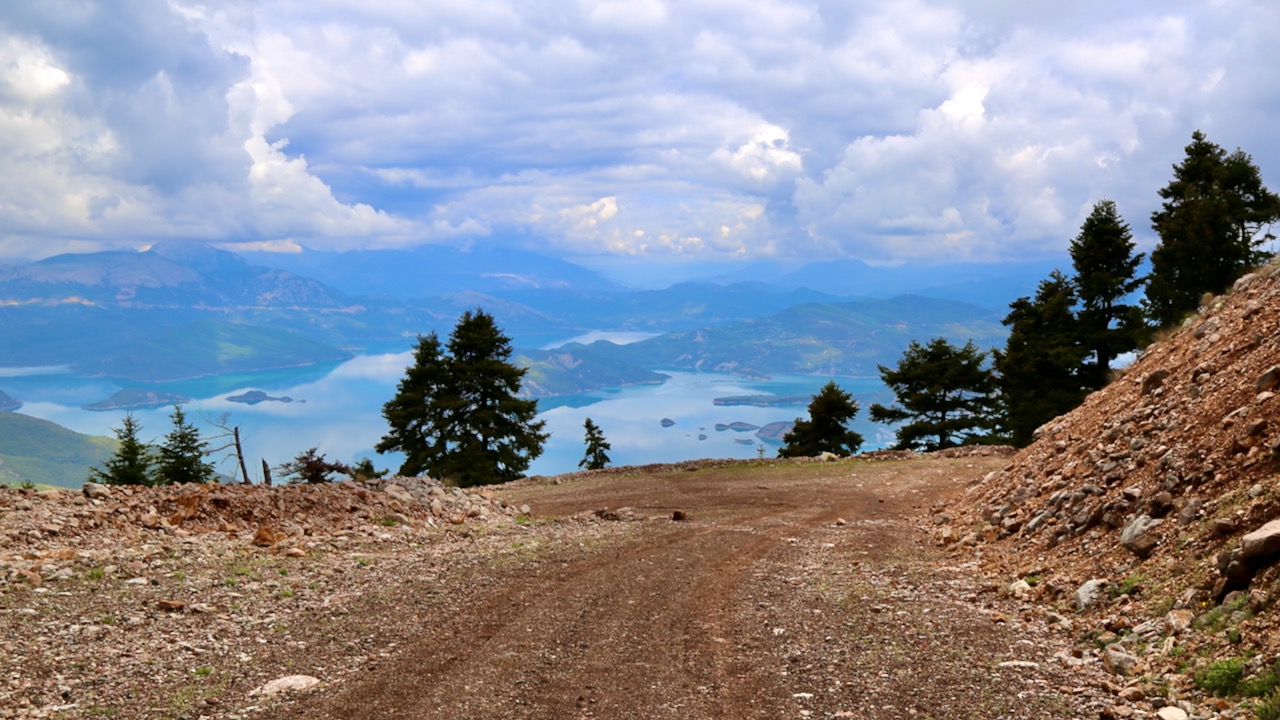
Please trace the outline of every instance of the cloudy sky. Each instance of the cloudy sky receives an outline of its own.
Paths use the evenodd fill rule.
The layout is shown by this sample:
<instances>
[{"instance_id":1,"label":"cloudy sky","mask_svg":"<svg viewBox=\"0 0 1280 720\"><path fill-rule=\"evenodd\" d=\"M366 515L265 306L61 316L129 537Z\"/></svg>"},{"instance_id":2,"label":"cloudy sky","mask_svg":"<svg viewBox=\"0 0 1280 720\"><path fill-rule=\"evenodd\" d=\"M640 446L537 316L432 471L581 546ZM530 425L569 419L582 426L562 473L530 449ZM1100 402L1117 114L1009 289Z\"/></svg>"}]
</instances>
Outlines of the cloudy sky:
<instances>
[{"instance_id":1,"label":"cloudy sky","mask_svg":"<svg viewBox=\"0 0 1280 720\"><path fill-rule=\"evenodd\" d=\"M1153 243L1148 218L1195 128L1217 144L1250 152L1273 189L1280 187L1280 77L1273 60L1280 5L1264 0L1031 3L1020 0L679 0L112 0L42 0L0 8L0 256L30 257L179 238L277 248L347 249L435 243L513 245L600 262L853 257L875 261L1032 259L1061 254L1096 199L1114 198L1145 249Z\"/></svg>"}]
</instances>

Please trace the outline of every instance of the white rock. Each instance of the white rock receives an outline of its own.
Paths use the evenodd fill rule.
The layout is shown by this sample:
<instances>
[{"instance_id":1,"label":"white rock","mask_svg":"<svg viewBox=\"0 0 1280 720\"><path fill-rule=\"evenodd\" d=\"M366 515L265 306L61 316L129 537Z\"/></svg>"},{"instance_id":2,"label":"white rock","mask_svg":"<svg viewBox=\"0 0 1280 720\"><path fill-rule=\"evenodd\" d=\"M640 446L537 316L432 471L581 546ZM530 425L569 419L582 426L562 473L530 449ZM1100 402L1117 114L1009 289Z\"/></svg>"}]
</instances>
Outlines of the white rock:
<instances>
[{"instance_id":1,"label":"white rock","mask_svg":"<svg viewBox=\"0 0 1280 720\"><path fill-rule=\"evenodd\" d=\"M313 688L321 682L318 678L306 675L292 675L278 678L263 685L251 692L250 696L267 695L274 695L282 692L303 691Z\"/></svg>"},{"instance_id":2,"label":"white rock","mask_svg":"<svg viewBox=\"0 0 1280 720\"><path fill-rule=\"evenodd\" d=\"M1008 586L1008 593L1019 600L1028 600L1033 587L1023 579L1019 579Z\"/></svg>"},{"instance_id":3,"label":"white rock","mask_svg":"<svg viewBox=\"0 0 1280 720\"><path fill-rule=\"evenodd\" d=\"M1105 579L1091 579L1079 587L1075 594L1076 605L1078 610L1084 610L1096 604L1102 599L1104 586L1108 583Z\"/></svg>"},{"instance_id":4,"label":"white rock","mask_svg":"<svg viewBox=\"0 0 1280 720\"><path fill-rule=\"evenodd\" d=\"M1184 710L1175 706L1164 706L1156 712L1156 716L1162 720L1188 720L1189 716Z\"/></svg>"}]
</instances>

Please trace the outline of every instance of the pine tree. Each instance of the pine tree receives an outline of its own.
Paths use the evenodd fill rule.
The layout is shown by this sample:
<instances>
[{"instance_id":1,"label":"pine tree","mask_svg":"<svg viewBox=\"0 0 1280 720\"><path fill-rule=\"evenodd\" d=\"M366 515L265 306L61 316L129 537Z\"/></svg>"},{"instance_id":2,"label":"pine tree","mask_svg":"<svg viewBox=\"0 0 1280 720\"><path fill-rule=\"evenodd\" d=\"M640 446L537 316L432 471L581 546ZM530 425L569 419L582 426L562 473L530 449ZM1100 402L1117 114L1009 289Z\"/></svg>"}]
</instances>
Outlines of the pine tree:
<instances>
[{"instance_id":1,"label":"pine tree","mask_svg":"<svg viewBox=\"0 0 1280 720\"><path fill-rule=\"evenodd\" d=\"M611 461L607 453L611 448L610 444L605 438L600 428L595 424L591 418L586 418L584 423L586 450L583 458L579 464L580 469L595 470L605 468Z\"/></svg>"},{"instance_id":2,"label":"pine tree","mask_svg":"<svg viewBox=\"0 0 1280 720\"><path fill-rule=\"evenodd\" d=\"M150 447L138 438L142 426L130 414L126 414L121 428L113 429L118 442L117 449L111 458L105 462L102 469L94 468L90 469L90 480L110 485L151 485L153 479L151 471L154 460Z\"/></svg>"},{"instance_id":3,"label":"pine tree","mask_svg":"<svg viewBox=\"0 0 1280 720\"><path fill-rule=\"evenodd\" d=\"M985 364L987 353L980 351L971 341L959 349L941 337L923 346L913 340L895 369L879 365L881 380L895 392L899 404L893 406L871 405L870 416L873 421L884 423L905 423L897 429L897 449L934 450L982 441L995 429L998 419L994 374Z\"/></svg>"},{"instance_id":4,"label":"pine tree","mask_svg":"<svg viewBox=\"0 0 1280 720\"><path fill-rule=\"evenodd\" d=\"M1076 274L1074 280L1074 298L1080 305L1075 324L1080 344L1093 358L1087 377L1089 388L1097 389L1106 384L1110 373L1111 362L1120 354L1136 349L1143 329L1137 308L1123 303L1123 299L1141 286L1144 280L1135 275L1144 255L1134 254L1135 246L1129 227L1120 216L1114 201L1102 200L1097 203L1084 223L1078 236L1070 242L1070 252ZM1052 287L1058 280L1058 276L1048 281Z\"/></svg>"},{"instance_id":5,"label":"pine tree","mask_svg":"<svg viewBox=\"0 0 1280 720\"><path fill-rule=\"evenodd\" d=\"M201 437L197 428L187 422L181 406L175 406L171 418L173 426L158 449L158 456L153 481L157 485L194 482L201 483L214 481L216 474L214 467L204 459L208 452L207 444Z\"/></svg>"},{"instance_id":6,"label":"pine tree","mask_svg":"<svg viewBox=\"0 0 1280 720\"><path fill-rule=\"evenodd\" d=\"M834 381L830 381L814 395L808 407L809 419L804 420L797 418L791 431L783 437L784 445L779 451L779 457L812 457L828 452L841 456L848 456L857 453L864 441L860 434L848 428L848 423L858 414L859 406L849 393L841 389Z\"/></svg>"},{"instance_id":7,"label":"pine tree","mask_svg":"<svg viewBox=\"0 0 1280 720\"><path fill-rule=\"evenodd\" d=\"M400 474L415 475L426 472L464 487L517 480L540 453L547 436L543 431L544 421L536 421L537 401L518 397L524 370L508 362L513 350L507 337L498 329L491 315L479 310L463 313L443 350L435 333L419 339L414 362L383 411L391 430L376 446L377 452L402 451L406 458Z\"/></svg>"},{"instance_id":8,"label":"pine tree","mask_svg":"<svg viewBox=\"0 0 1280 720\"><path fill-rule=\"evenodd\" d=\"M1010 304L1011 312L1002 322L1011 328L1005 351L994 353L1001 399L1004 405L1004 424L1013 444L1023 446L1031 442L1034 431L1046 422L1078 406L1086 395L1084 374L1089 373L1084 362L1086 352L1080 341L1077 319L1072 310L1075 300L1073 283L1055 270L1049 278L1041 282L1034 300L1023 297Z\"/></svg>"},{"instance_id":9,"label":"pine tree","mask_svg":"<svg viewBox=\"0 0 1280 720\"><path fill-rule=\"evenodd\" d=\"M1280 218L1280 198L1266 188L1250 156L1240 150L1228 155L1220 146L1208 141L1201 131L1194 132L1182 163L1174 166L1174 179L1158 193L1165 202L1152 216L1153 227L1161 241L1151 254L1152 270L1146 289L1145 313L1158 326L1172 325L1197 308L1203 293L1223 293L1237 277L1262 260L1261 245L1272 236L1263 230Z\"/></svg>"},{"instance_id":10,"label":"pine tree","mask_svg":"<svg viewBox=\"0 0 1280 720\"><path fill-rule=\"evenodd\" d=\"M451 392L448 361L437 335L433 332L425 336L420 336L414 351L414 362L406 369L406 376L398 383L396 396L385 404L382 411L390 429L374 449L380 453L399 450L406 456L399 472L402 476L417 476L428 472L436 458L445 454L452 429L446 425L447 418L460 407L460 399L446 393Z\"/></svg>"}]
</instances>

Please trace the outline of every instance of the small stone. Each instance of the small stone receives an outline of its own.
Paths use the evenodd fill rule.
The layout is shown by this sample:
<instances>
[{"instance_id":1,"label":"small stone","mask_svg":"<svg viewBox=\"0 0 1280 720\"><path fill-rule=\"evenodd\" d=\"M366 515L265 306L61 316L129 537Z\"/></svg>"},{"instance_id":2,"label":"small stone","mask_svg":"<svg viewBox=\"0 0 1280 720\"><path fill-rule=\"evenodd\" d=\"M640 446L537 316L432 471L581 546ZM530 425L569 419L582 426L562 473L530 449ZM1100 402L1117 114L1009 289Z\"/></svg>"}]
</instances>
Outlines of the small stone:
<instances>
[{"instance_id":1,"label":"small stone","mask_svg":"<svg viewBox=\"0 0 1280 720\"><path fill-rule=\"evenodd\" d=\"M111 488L104 484L90 482L86 482L83 487L83 492L85 496L91 499L105 500L112 498Z\"/></svg>"},{"instance_id":2,"label":"small stone","mask_svg":"<svg viewBox=\"0 0 1280 720\"><path fill-rule=\"evenodd\" d=\"M1185 711L1178 707L1169 705L1161 708L1156 712L1156 717L1162 720L1188 720L1189 716Z\"/></svg>"},{"instance_id":3,"label":"small stone","mask_svg":"<svg viewBox=\"0 0 1280 720\"><path fill-rule=\"evenodd\" d=\"M1135 686L1131 686L1122 689L1118 694L1120 698L1130 702L1135 702L1143 700L1145 698L1145 694L1141 688Z\"/></svg>"},{"instance_id":4,"label":"small stone","mask_svg":"<svg viewBox=\"0 0 1280 720\"><path fill-rule=\"evenodd\" d=\"M1166 632L1171 635L1176 635L1188 629L1194 619L1194 614L1191 610L1185 609L1176 609L1168 612L1165 616L1163 621Z\"/></svg>"},{"instance_id":5,"label":"small stone","mask_svg":"<svg viewBox=\"0 0 1280 720\"><path fill-rule=\"evenodd\" d=\"M1133 655L1118 644L1112 644L1105 647L1103 651L1103 663L1105 668L1112 673L1124 676L1132 675L1139 663L1139 658Z\"/></svg>"},{"instance_id":6,"label":"small stone","mask_svg":"<svg viewBox=\"0 0 1280 720\"><path fill-rule=\"evenodd\" d=\"M411 503L416 499L405 488L397 484L390 484L383 489L383 492L395 500L406 504Z\"/></svg>"},{"instance_id":7,"label":"small stone","mask_svg":"<svg viewBox=\"0 0 1280 720\"><path fill-rule=\"evenodd\" d=\"M312 689L321 682L318 678L307 675L292 675L278 678L265 684L250 692L250 696L272 695L284 692L304 691Z\"/></svg>"},{"instance_id":8,"label":"small stone","mask_svg":"<svg viewBox=\"0 0 1280 720\"><path fill-rule=\"evenodd\" d=\"M1105 579L1091 579L1080 586L1075 593L1075 597L1077 609L1083 611L1099 603L1104 595L1103 590L1107 582Z\"/></svg>"},{"instance_id":9,"label":"small stone","mask_svg":"<svg viewBox=\"0 0 1280 720\"><path fill-rule=\"evenodd\" d=\"M1255 384L1256 392L1260 393L1272 390L1280 385L1280 365L1275 365L1270 368L1261 375L1260 375Z\"/></svg>"},{"instance_id":10,"label":"small stone","mask_svg":"<svg viewBox=\"0 0 1280 720\"><path fill-rule=\"evenodd\" d=\"M1019 579L1009 585L1007 589L1010 595L1019 600L1028 600L1033 587L1023 579Z\"/></svg>"},{"instance_id":11,"label":"small stone","mask_svg":"<svg viewBox=\"0 0 1280 720\"><path fill-rule=\"evenodd\" d=\"M1218 518L1213 520L1211 526L1212 530L1216 535L1223 536L1228 536L1234 534L1239 528L1235 520L1230 518Z\"/></svg>"},{"instance_id":12,"label":"small stone","mask_svg":"<svg viewBox=\"0 0 1280 720\"><path fill-rule=\"evenodd\" d=\"M261 526L255 533L251 541L254 546L267 547L273 545L277 542L277 534L267 526Z\"/></svg>"},{"instance_id":13,"label":"small stone","mask_svg":"<svg viewBox=\"0 0 1280 720\"><path fill-rule=\"evenodd\" d=\"M183 610L186 606L185 602L172 600L159 600L157 603L157 607L161 610L169 612L178 612Z\"/></svg>"}]
</instances>

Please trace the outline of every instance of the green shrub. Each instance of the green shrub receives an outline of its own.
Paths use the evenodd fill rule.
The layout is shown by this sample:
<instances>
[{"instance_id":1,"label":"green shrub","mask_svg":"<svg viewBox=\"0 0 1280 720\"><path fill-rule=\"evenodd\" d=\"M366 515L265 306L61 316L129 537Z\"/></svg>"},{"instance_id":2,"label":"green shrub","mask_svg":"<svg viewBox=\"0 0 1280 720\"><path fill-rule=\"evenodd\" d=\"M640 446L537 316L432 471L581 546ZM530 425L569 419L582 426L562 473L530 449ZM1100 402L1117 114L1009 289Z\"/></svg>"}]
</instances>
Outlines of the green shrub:
<instances>
[{"instance_id":1,"label":"green shrub","mask_svg":"<svg viewBox=\"0 0 1280 720\"><path fill-rule=\"evenodd\" d=\"M1239 686L1240 693L1246 696L1275 698L1276 691L1280 686L1280 660L1277 660L1273 665L1250 677L1243 680ZM1276 702L1280 708L1280 698L1276 698Z\"/></svg>"},{"instance_id":2,"label":"green shrub","mask_svg":"<svg viewBox=\"0 0 1280 720\"><path fill-rule=\"evenodd\" d=\"M1225 697L1235 694L1243 678L1244 672L1244 658L1229 658L1211 663L1204 668L1196 672L1194 678L1197 688L1216 696Z\"/></svg>"},{"instance_id":3,"label":"green shrub","mask_svg":"<svg viewBox=\"0 0 1280 720\"><path fill-rule=\"evenodd\" d=\"M1265 699L1252 705L1251 709L1258 720L1280 720L1280 693L1274 692Z\"/></svg>"}]
</instances>

